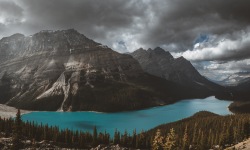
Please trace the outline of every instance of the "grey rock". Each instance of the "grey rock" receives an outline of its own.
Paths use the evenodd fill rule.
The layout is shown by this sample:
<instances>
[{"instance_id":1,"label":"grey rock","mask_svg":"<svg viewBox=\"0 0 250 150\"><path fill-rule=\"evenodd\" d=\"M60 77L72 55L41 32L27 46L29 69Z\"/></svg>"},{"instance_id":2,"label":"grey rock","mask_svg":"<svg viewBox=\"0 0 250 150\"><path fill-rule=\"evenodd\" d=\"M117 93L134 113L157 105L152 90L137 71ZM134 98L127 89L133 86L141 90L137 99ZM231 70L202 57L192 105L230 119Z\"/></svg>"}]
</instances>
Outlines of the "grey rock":
<instances>
[{"instance_id":1,"label":"grey rock","mask_svg":"<svg viewBox=\"0 0 250 150\"><path fill-rule=\"evenodd\" d=\"M175 58L167 51L159 47L158 47L153 50L151 49L146 50L141 48L137 50L130 54L132 56L139 62L142 67L144 71L148 72L150 74L175 82L184 86L188 86L194 88L200 88L212 89L216 90L220 88L220 86L215 84L204 77L195 69L191 63L183 57Z\"/></svg>"}]
</instances>

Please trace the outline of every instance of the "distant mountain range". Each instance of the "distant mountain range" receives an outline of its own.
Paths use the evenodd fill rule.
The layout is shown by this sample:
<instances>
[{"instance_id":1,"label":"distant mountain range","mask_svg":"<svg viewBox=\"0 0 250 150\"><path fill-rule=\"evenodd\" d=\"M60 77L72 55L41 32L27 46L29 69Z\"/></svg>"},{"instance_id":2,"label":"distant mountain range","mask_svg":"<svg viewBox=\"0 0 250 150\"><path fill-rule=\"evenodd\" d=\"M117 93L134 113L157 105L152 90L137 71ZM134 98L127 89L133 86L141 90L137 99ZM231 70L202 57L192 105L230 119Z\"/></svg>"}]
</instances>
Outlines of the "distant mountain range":
<instances>
[{"instance_id":1,"label":"distant mountain range","mask_svg":"<svg viewBox=\"0 0 250 150\"><path fill-rule=\"evenodd\" d=\"M160 48L146 50L140 49L130 54L121 54L112 50L108 47L92 40L79 33L73 29L68 30L54 31L43 31L27 37L21 34L15 34L0 40L0 103L24 109L35 110L69 111L86 110L103 111L107 112L140 109L155 106L169 104L181 99L194 98L201 98L213 95L219 96L228 94L226 89L208 80L199 74L189 61L182 57L176 59L168 52Z\"/></svg>"},{"instance_id":2,"label":"distant mountain range","mask_svg":"<svg viewBox=\"0 0 250 150\"><path fill-rule=\"evenodd\" d=\"M214 82L221 85L226 86L237 86L239 84L244 83L249 77L250 79L250 72L237 72L229 75L225 78L223 80L217 81L214 80L213 82Z\"/></svg>"}]
</instances>

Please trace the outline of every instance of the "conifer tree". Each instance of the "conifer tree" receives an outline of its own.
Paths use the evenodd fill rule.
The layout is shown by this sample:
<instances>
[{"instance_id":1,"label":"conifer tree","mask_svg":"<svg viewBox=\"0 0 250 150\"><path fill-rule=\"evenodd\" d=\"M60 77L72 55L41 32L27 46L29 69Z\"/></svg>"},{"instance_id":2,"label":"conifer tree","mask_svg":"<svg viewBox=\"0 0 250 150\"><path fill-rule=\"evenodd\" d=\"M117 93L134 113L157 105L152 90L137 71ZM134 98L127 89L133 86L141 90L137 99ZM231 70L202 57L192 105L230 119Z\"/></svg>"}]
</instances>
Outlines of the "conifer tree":
<instances>
[{"instance_id":1,"label":"conifer tree","mask_svg":"<svg viewBox=\"0 0 250 150\"><path fill-rule=\"evenodd\" d=\"M125 131L123 135L122 142L122 143L125 147L129 145L127 145L128 143L128 134L126 130Z\"/></svg>"},{"instance_id":2,"label":"conifer tree","mask_svg":"<svg viewBox=\"0 0 250 150\"><path fill-rule=\"evenodd\" d=\"M174 149L176 145L175 146L176 140L175 130L172 128L170 130L170 134L169 132L166 138L166 141L164 145L164 149L169 150L173 150Z\"/></svg>"},{"instance_id":3,"label":"conifer tree","mask_svg":"<svg viewBox=\"0 0 250 150\"><path fill-rule=\"evenodd\" d=\"M96 126L94 126L93 133L93 140L92 145L95 146L96 146L98 142L97 139L97 130Z\"/></svg>"},{"instance_id":4,"label":"conifer tree","mask_svg":"<svg viewBox=\"0 0 250 150\"><path fill-rule=\"evenodd\" d=\"M134 130L133 133L132 138L132 142L131 146L136 148L136 130Z\"/></svg>"},{"instance_id":5,"label":"conifer tree","mask_svg":"<svg viewBox=\"0 0 250 150\"><path fill-rule=\"evenodd\" d=\"M249 136L250 130L250 126L249 122L244 122L243 127L244 138L248 138Z\"/></svg>"},{"instance_id":6,"label":"conifer tree","mask_svg":"<svg viewBox=\"0 0 250 150\"><path fill-rule=\"evenodd\" d=\"M184 135L182 141L182 149L185 150L189 149L188 140L188 135L187 131L188 133L187 129L187 125L185 128Z\"/></svg>"},{"instance_id":7,"label":"conifer tree","mask_svg":"<svg viewBox=\"0 0 250 150\"><path fill-rule=\"evenodd\" d=\"M117 131L117 129L115 129L114 138L114 142L113 140L114 144L120 144L120 133L121 132Z\"/></svg>"},{"instance_id":8,"label":"conifer tree","mask_svg":"<svg viewBox=\"0 0 250 150\"><path fill-rule=\"evenodd\" d=\"M192 140L192 144L195 144L197 137L196 139L197 129L197 123L195 122L193 134Z\"/></svg>"},{"instance_id":9,"label":"conifer tree","mask_svg":"<svg viewBox=\"0 0 250 150\"><path fill-rule=\"evenodd\" d=\"M159 129L158 129L153 140L152 147L153 150L162 150L163 148L163 138L161 134L161 130Z\"/></svg>"},{"instance_id":10,"label":"conifer tree","mask_svg":"<svg viewBox=\"0 0 250 150\"><path fill-rule=\"evenodd\" d=\"M15 120L14 128L13 133L12 147L10 148L13 150L18 150L22 148L22 141L21 143L22 137L22 123L20 110L18 109Z\"/></svg>"}]
</instances>

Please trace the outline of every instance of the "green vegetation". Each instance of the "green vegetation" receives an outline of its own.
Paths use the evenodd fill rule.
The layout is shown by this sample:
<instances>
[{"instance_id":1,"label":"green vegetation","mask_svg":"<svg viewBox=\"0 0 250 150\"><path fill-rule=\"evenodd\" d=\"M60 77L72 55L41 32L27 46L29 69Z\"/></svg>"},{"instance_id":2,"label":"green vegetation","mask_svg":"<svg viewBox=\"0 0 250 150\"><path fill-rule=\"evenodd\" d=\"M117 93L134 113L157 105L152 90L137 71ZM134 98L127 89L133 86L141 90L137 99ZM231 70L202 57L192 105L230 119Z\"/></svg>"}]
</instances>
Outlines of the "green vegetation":
<instances>
[{"instance_id":1,"label":"green vegetation","mask_svg":"<svg viewBox=\"0 0 250 150\"><path fill-rule=\"evenodd\" d=\"M94 147L100 144L108 145L113 144L118 144L125 147L160 150L169 150L180 149L184 150L189 149L208 149L216 147L222 149L242 141L250 136L250 114L240 114L224 116L220 116L209 112L200 112L189 118L177 122L161 125L147 132L141 131L138 135L135 129L132 135L129 135L125 130L123 134L116 130L112 139L108 133L99 133L96 127L93 128L93 133L78 131L72 131L68 129L61 130L57 127L51 127L47 125L41 125L29 122L21 122L20 112L18 112L15 120L11 119L0 119L0 132L4 133L4 137L13 137L13 149L21 148L22 144L21 141L25 140L38 141L44 140L60 147L77 148L87 148Z\"/></svg>"},{"instance_id":2,"label":"green vegetation","mask_svg":"<svg viewBox=\"0 0 250 150\"><path fill-rule=\"evenodd\" d=\"M232 103L232 105L231 103L229 107L230 111L234 112L235 113L250 113L250 108L249 110L250 106L250 102L248 101L236 101Z\"/></svg>"},{"instance_id":3,"label":"green vegetation","mask_svg":"<svg viewBox=\"0 0 250 150\"><path fill-rule=\"evenodd\" d=\"M174 128L176 136L175 145L180 149L208 149L220 146L221 149L232 144L235 144L249 137L250 125L250 114L240 114L224 116L220 116L209 112L200 112L189 118L180 121L159 126L147 132L148 135L152 135L160 129L163 139L163 143L167 141L166 138L174 131L170 131Z\"/></svg>"},{"instance_id":4,"label":"green vegetation","mask_svg":"<svg viewBox=\"0 0 250 150\"><path fill-rule=\"evenodd\" d=\"M11 148L13 150L20 150L18 149L22 148L22 141L21 143L22 137L22 125L21 125L22 123L21 116L19 108L18 111L16 115L16 120L15 118L13 129L14 127L13 132L13 144Z\"/></svg>"}]
</instances>

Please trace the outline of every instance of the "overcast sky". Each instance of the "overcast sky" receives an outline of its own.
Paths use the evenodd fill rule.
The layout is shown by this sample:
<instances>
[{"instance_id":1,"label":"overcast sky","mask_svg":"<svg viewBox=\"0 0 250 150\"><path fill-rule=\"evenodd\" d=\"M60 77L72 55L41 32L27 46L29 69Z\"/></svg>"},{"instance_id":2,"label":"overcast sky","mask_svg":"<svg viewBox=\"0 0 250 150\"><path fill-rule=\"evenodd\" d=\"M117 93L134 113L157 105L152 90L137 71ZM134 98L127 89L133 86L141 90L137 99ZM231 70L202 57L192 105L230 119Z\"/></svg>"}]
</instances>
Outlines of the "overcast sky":
<instances>
[{"instance_id":1,"label":"overcast sky","mask_svg":"<svg viewBox=\"0 0 250 150\"><path fill-rule=\"evenodd\" d=\"M198 70L204 75L212 79L221 80L237 73L247 75L250 70L250 0L0 0L0 38L11 35L15 33L22 33L26 35L33 34L42 30L56 30L74 28L84 35L113 49L120 52L131 52L141 47L147 49L159 46L171 52L175 57L182 56L191 61Z\"/></svg>"}]
</instances>

